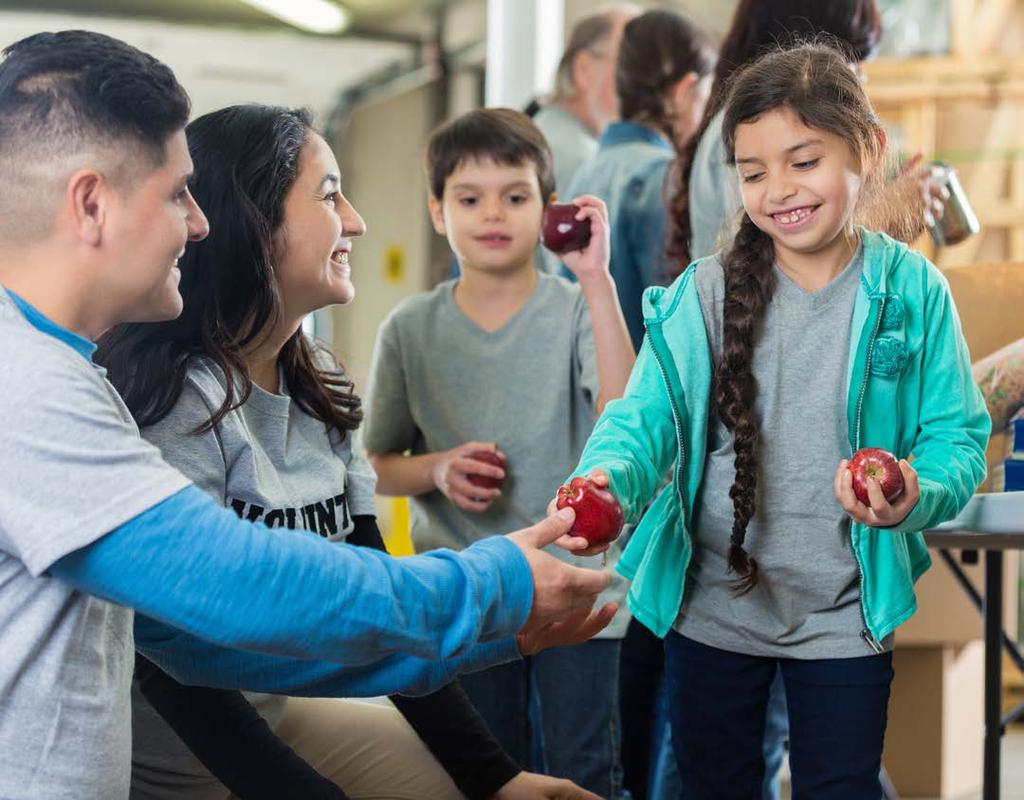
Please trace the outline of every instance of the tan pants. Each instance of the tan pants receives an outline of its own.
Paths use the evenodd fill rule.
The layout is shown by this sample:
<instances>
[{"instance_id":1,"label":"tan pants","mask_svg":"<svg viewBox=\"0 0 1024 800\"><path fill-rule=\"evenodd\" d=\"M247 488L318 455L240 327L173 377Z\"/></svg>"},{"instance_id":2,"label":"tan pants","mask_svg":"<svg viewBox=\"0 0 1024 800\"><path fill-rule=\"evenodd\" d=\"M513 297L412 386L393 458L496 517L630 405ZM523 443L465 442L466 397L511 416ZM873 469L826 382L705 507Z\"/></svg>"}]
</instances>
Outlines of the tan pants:
<instances>
[{"instance_id":1,"label":"tan pants","mask_svg":"<svg viewBox=\"0 0 1024 800\"><path fill-rule=\"evenodd\" d=\"M277 735L320 773L337 784L354 800L465 800L447 774L402 715L390 704L344 699L294 698L289 698Z\"/></svg>"}]
</instances>

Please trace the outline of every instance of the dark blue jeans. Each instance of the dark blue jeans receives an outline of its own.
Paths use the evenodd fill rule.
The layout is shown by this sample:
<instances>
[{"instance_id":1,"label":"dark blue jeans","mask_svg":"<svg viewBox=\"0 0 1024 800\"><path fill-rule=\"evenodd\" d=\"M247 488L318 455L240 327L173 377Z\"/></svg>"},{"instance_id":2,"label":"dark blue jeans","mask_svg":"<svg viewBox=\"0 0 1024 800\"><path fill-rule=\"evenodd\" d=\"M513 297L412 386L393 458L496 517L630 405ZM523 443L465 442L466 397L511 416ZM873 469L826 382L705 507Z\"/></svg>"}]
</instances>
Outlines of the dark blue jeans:
<instances>
[{"instance_id":1,"label":"dark blue jeans","mask_svg":"<svg viewBox=\"0 0 1024 800\"><path fill-rule=\"evenodd\" d=\"M763 748L769 689L778 670L782 673L789 716L790 765L794 800L877 800L883 796L879 778L891 680L893 676L891 653L854 658L809 660L763 658L734 653L700 644L671 631L665 639L666 664L673 746L680 771L682 794L688 800L756 800L761 797L765 766Z\"/></svg>"},{"instance_id":2,"label":"dark blue jeans","mask_svg":"<svg viewBox=\"0 0 1024 800\"><path fill-rule=\"evenodd\" d=\"M616 800L621 794L620 738L618 712L618 670L620 641L616 640L591 640L581 645L551 648L531 657L460 677L460 682L505 751L522 765L536 771L572 780L580 786L605 798ZM535 751L542 755L541 763L530 757ZM538 700L531 715L531 694Z\"/></svg>"},{"instance_id":3,"label":"dark blue jeans","mask_svg":"<svg viewBox=\"0 0 1024 800\"><path fill-rule=\"evenodd\" d=\"M780 800L780 772L785 756L785 747L789 726L782 672L778 670L769 690L763 751L765 769L762 789L761 800ZM651 773L650 800L690 800L682 791L677 763L672 746L669 721L670 713L666 688L663 684L659 693L656 722L661 733L659 744L653 754L654 762Z\"/></svg>"}]
</instances>

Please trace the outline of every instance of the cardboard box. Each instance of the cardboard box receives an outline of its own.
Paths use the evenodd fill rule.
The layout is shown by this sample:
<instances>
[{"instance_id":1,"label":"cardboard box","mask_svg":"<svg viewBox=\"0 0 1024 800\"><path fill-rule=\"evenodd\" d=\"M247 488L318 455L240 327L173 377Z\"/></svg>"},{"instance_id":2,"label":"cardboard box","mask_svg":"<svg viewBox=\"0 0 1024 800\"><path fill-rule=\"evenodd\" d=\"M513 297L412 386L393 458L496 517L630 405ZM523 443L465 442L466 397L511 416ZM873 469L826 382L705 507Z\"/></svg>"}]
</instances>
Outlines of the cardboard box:
<instances>
[{"instance_id":1,"label":"cardboard box","mask_svg":"<svg viewBox=\"0 0 1024 800\"><path fill-rule=\"evenodd\" d=\"M1024 263L996 262L948 268L943 273L949 282L972 358L978 359L1024 336ZM982 620L937 553L932 551L933 567L917 583L918 613L897 631L898 645L963 645L982 636ZM1014 551L1008 551L1004 560L1005 627L1012 632L1017 630L1019 583L1019 560ZM1002 463L1005 447L1001 436L994 436L989 448L989 463ZM984 560L982 555L978 564L964 567L977 588L982 591L984 575Z\"/></svg>"},{"instance_id":2,"label":"cardboard box","mask_svg":"<svg viewBox=\"0 0 1024 800\"><path fill-rule=\"evenodd\" d=\"M942 272L947 279L961 320L965 338L974 362L1010 343L1024 337L1024 263L1012 262L990 262L948 268ZM1002 430L993 434L987 455L988 461L991 465L1002 460L1005 447Z\"/></svg>"},{"instance_id":3,"label":"cardboard box","mask_svg":"<svg viewBox=\"0 0 1024 800\"><path fill-rule=\"evenodd\" d=\"M963 646L907 647L898 646L894 654L894 679L889 707L889 719L883 756L885 768L902 798L954 798L980 792L983 758L983 680L984 652L982 642L976 641Z\"/></svg>"},{"instance_id":4,"label":"cardboard box","mask_svg":"<svg viewBox=\"0 0 1024 800\"><path fill-rule=\"evenodd\" d=\"M972 359L976 360L1024 336L1024 263L1008 262L993 262L948 268L942 272L947 279L958 310Z\"/></svg>"}]
</instances>

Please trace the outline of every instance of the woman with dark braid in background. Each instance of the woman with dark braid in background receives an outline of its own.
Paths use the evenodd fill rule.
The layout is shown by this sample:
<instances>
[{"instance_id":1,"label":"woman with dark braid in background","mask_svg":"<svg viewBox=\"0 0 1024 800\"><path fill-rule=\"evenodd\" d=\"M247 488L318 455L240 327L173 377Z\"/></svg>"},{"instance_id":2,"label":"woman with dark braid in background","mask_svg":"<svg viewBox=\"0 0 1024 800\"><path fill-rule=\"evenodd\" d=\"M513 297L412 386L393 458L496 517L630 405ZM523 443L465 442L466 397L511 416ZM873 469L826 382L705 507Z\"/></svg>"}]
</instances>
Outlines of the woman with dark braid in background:
<instances>
[{"instance_id":1,"label":"woman with dark braid in background","mask_svg":"<svg viewBox=\"0 0 1024 800\"><path fill-rule=\"evenodd\" d=\"M643 289L655 283L667 283L668 271L664 256L667 223L666 176L676 153L686 147L701 120L710 91L716 53L709 38L681 14L671 10L651 10L628 22L622 34L616 68L616 87L622 121L610 123L600 138L598 153L578 169L569 187L568 198L593 193L608 205L612 244L610 267L635 350L639 350L644 333L640 302ZM562 275L572 280L571 272L563 267Z\"/></svg>"}]
</instances>

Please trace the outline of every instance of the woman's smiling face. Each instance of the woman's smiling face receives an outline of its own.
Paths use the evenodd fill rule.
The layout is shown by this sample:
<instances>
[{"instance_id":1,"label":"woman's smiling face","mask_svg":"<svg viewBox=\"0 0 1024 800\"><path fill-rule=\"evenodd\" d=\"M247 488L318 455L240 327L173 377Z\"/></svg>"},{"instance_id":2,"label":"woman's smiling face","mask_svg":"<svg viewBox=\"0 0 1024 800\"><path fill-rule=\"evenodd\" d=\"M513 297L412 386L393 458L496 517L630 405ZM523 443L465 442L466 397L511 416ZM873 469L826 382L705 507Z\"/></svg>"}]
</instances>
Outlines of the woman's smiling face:
<instances>
[{"instance_id":1,"label":"woman's smiling face","mask_svg":"<svg viewBox=\"0 0 1024 800\"><path fill-rule=\"evenodd\" d=\"M351 277L352 238L361 236L366 230L364 221L342 193L340 171L334 154L321 136L311 131L308 140L301 149L297 177L285 196L283 222L275 237L274 269L287 317L300 316L330 305L350 303L356 294Z\"/></svg>"}]
</instances>

